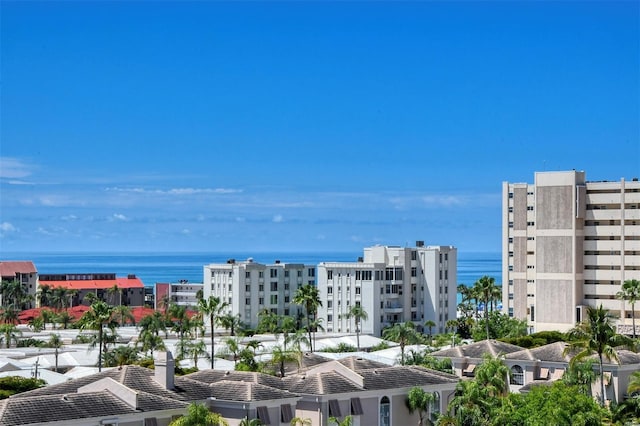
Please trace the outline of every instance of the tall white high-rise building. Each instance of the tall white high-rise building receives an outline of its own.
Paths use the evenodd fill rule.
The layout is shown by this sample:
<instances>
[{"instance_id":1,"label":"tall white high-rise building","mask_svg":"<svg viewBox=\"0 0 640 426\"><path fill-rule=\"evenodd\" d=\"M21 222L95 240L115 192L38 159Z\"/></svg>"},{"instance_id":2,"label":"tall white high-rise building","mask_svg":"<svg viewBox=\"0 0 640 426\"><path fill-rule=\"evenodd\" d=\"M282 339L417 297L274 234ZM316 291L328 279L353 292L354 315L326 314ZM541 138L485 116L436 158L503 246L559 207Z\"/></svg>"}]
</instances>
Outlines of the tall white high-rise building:
<instances>
[{"instance_id":1,"label":"tall white high-rise building","mask_svg":"<svg viewBox=\"0 0 640 426\"><path fill-rule=\"evenodd\" d=\"M279 315L288 315L297 316L304 313L301 306L293 304L292 300L298 288L307 284L316 284L316 269L315 265L284 263L277 260L272 264L263 264L255 262L251 258L244 261L237 261L230 259L227 263L204 265L203 291L204 297L215 296L229 304L227 312L238 316L241 321L251 327L256 327L258 323L258 313L266 308Z\"/></svg>"},{"instance_id":2,"label":"tall white high-rise building","mask_svg":"<svg viewBox=\"0 0 640 426\"><path fill-rule=\"evenodd\" d=\"M355 332L355 319L346 317L352 305L361 305L369 318L361 323L362 333L380 336L385 327L398 323L410 321L422 328L428 319L435 323L434 332L443 332L447 321L456 318L457 266L457 249L451 246L424 246L424 242L418 241L416 247L376 246L364 249L364 256L357 262L321 262L318 266L318 290L323 303L317 315L324 320L324 327L327 332Z\"/></svg>"},{"instance_id":3,"label":"tall white high-rise building","mask_svg":"<svg viewBox=\"0 0 640 426\"><path fill-rule=\"evenodd\" d=\"M619 330L631 334L631 305L615 297L625 280L640 279L640 182L636 179L630 180L587 182L585 171L569 171L535 173L535 184L503 182L502 229L503 310L511 316L521 319L526 319L532 331L555 330L566 331L584 318L584 308L602 306L620 317Z\"/></svg>"}]
</instances>

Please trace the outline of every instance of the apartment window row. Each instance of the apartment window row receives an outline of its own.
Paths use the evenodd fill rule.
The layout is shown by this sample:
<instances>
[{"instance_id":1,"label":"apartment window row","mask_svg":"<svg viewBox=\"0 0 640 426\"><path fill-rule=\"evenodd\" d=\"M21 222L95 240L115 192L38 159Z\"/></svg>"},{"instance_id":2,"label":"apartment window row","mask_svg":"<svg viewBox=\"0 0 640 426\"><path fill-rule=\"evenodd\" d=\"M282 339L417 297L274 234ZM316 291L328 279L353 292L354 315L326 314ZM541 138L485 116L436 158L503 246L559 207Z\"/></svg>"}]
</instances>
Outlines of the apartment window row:
<instances>
[{"instance_id":1,"label":"apartment window row","mask_svg":"<svg viewBox=\"0 0 640 426\"><path fill-rule=\"evenodd\" d=\"M586 285L610 285L617 286L621 285L620 281L618 280L585 280L584 283Z\"/></svg>"},{"instance_id":2,"label":"apartment window row","mask_svg":"<svg viewBox=\"0 0 640 426\"><path fill-rule=\"evenodd\" d=\"M584 268L586 270L620 270L622 266L618 265L585 265ZM629 269L627 268L626 268L624 269Z\"/></svg>"},{"instance_id":3,"label":"apartment window row","mask_svg":"<svg viewBox=\"0 0 640 426\"><path fill-rule=\"evenodd\" d=\"M620 226L621 222L620 220L604 220L594 221L589 220L585 221L585 226ZM628 221L625 221L625 225L626 223Z\"/></svg>"},{"instance_id":4,"label":"apartment window row","mask_svg":"<svg viewBox=\"0 0 640 426\"><path fill-rule=\"evenodd\" d=\"M620 255L621 251L619 250L611 250L603 251L605 250L602 250L598 251L586 251L585 250L584 255Z\"/></svg>"}]
</instances>

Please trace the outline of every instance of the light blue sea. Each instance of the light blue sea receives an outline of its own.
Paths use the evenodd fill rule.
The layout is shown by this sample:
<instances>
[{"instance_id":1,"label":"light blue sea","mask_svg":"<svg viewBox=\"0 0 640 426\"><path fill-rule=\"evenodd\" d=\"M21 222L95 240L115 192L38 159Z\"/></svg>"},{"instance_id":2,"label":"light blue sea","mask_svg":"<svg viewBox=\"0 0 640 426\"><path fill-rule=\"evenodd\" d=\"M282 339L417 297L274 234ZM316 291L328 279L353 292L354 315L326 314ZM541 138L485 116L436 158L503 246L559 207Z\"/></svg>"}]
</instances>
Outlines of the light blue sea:
<instances>
[{"instance_id":1,"label":"light blue sea","mask_svg":"<svg viewBox=\"0 0 640 426\"><path fill-rule=\"evenodd\" d=\"M43 253L0 253L0 260L32 260L40 274L67 273L116 273L118 277L134 273L147 286L152 286L157 282L175 282L186 279L191 282L203 282L203 266L212 263L223 263L229 259L244 260L250 257L260 263L272 263L276 260L287 263L317 264L324 261L340 261L351 262L362 256L362 252L282 253L189 253L183 252L175 253ZM501 253L471 253L458 251L457 284L473 285L476 280L485 275L495 278L495 283L501 283Z\"/></svg>"}]
</instances>

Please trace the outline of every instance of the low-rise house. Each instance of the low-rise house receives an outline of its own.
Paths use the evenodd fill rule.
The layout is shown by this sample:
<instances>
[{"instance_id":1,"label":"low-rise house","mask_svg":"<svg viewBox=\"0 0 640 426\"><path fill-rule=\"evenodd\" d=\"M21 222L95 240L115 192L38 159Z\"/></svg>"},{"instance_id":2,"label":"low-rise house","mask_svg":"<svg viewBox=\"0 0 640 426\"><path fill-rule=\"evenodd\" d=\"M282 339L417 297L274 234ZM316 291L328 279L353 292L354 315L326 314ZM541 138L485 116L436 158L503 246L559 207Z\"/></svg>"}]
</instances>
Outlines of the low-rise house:
<instances>
[{"instance_id":1,"label":"low-rise house","mask_svg":"<svg viewBox=\"0 0 640 426\"><path fill-rule=\"evenodd\" d=\"M552 382L561 379L569 366L573 353L564 354L568 344L564 342L557 342L536 348L526 349L506 355L504 361L511 371L511 390L520 391L526 386L525 390L533 385ZM603 365L606 399L618 403L623 401L626 397L626 390L628 386L631 374L636 371L640 370L640 355L629 350L620 349L616 350L619 361L615 361L604 357ZM601 391L601 385L599 375L592 385L592 395L599 395ZM599 371L597 355L586 358L594 361L594 370Z\"/></svg>"},{"instance_id":2,"label":"low-rise house","mask_svg":"<svg viewBox=\"0 0 640 426\"><path fill-rule=\"evenodd\" d=\"M297 417L310 419L313 425L327 425L330 417L342 418L351 415L354 426L378 425L383 426L417 424L418 413L411 414L405 404L410 389L417 386L435 395L436 399L431 405L429 412L433 420L437 414L445 411L454 394L459 379L452 375L416 366L390 366L375 361L354 357L322 363L303 372L283 378L288 390L301 396L296 411Z\"/></svg>"},{"instance_id":3,"label":"low-rise house","mask_svg":"<svg viewBox=\"0 0 640 426\"><path fill-rule=\"evenodd\" d=\"M430 355L439 359L443 359L447 358L451 360L453 370L455 375L462 378L475 376L475 369L483 360L486 355L493 357L504 356L511 353L520 351L525 348L507 343L489 339L467 344L465 344L433 352Z\"/></svg>"},{"instance_id":4,"label":"low-rise house","mask_svg":"<svg viewBox=\"0 0 640 426\"><path fill-rule=\"evenodd\" d=\"M300 373L281 378L260 373L216 370L204 370L184 376L174 376L174 360L168 352L157 354L155 370L131 365L109 370L16 395L0 402L0 426L9 425L125 425L166 426L176 417L186 413L188 403L205 403L211 411L221 414L231 426L238 426L243 419L258 419L265 425L286 426L295 417L311 420L313 426L328 426L330 415L342 419L349 414L353 416L355 426L379 425L383 426L412 424L417 423L418 415L409 413L405 403L409 390L416 385L438 396L430 411L433 416L444 411L454 394L458 378L452 375L414 366L395 367L355 357L320 363Z\"/></svg>"}]
</instances>

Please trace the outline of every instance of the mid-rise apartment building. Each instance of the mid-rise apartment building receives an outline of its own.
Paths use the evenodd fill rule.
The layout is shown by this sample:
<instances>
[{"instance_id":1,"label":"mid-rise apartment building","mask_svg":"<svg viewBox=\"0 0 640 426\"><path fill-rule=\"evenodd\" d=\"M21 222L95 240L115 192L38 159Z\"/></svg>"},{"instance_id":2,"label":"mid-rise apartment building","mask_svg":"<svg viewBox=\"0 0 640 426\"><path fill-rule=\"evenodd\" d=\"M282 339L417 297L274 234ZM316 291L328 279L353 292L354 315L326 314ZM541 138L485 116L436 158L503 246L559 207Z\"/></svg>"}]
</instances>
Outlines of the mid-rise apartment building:
<instances>
[{"instance_id":1,"label":"mid-rise apartment building","mask_svg":"<svg viewBox=\"0 0 640 426\"><path fill-rule=\"evenodd\" d=\"M421 328L428 319L435 322L434 332L443 332L447 321L456 318L457 264L457 249L451 246L424 246L423 241L417 241L416 247L376 246L364 249L364 256L356 262L323 262L318 265L318 289L323 305L319 309L318 316L324 320L324 326L327 332L355 332L355 320L346 316L353 305L361 305L369 318L361 323L361 333L380 336L385 327L398 323L411 321Z\"/></svg>"},{"instance_id":2,"label":"mid-rise apartment building","mask_svg":"<svg viewBox=\"0 0 640 426\"><path fill-rule=\"evenodd\" d=\"M193 283L186 280L180 280L179 282L169 283L155 283L155 309L162 309L165 303L173 303L181 306L194 307L198 304L198 292L204 292L202 283Z\"/></svg>"},{"instance_id":3,"label":"mid-rise apartment building","mask_svg":"<svg viewBox=\"0 0 640 426\"><path fill-rule=\"evenodd\" d=\"M24 302L23 308L30 308L35 306L34 302L38 284L38 272L32 261L0 261L0 277L2 281L7 281L11 282L16 281L21 284L24 294L31 296L33 300L28 302Z\"/></svg>"},{"instance_id":4,"label":"mid-rise apartment building","mask_svg":"<svg viewBox=\"0 0 640 426\"><path fill-rule=\"evenodd\" d=\"M215 296L229 304L227 312L240 316L240 321L251 327L256 327L258 323L258 313L267 308L278 315L291 315L295 316L303 314L303 307L291 303L298 288L306 284L316 284L316 265L281 263L278 259L272 264L262 264L254 261L250 258L245 261L238 261L231 259L222 264L212 264L204 266L203 291L204 297Z\"/></svg>"},{"instance_id":5,"label":"mid-rise apartment building","mask_svg":"<svg viewBox=\"0 0 640 426\"><path fill-rule=\"evenodd\" d=\"M556 330L566 331L583 319L585 306L602 306L620 318L619 329L631 334L631 307L627 302L617 299L616 294L625 280L640 279L640 182L635 178L630 180L588 182L584 171L542 172L535 173L535 184L503 182L502 229L503 310L511 316L527 320L531 331Z\"/></svg>"}]
</instances>

